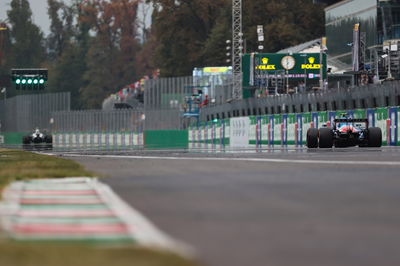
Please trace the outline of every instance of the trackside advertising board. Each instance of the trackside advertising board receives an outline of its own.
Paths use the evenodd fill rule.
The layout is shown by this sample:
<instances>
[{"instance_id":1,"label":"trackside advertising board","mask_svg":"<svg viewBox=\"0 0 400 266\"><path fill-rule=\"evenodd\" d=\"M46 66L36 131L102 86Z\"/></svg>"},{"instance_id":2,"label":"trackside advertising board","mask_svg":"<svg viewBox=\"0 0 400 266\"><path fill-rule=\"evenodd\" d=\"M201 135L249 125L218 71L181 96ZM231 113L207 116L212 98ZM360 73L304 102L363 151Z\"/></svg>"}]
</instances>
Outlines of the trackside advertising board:
<instances>
[{"instance_id":1,"label":"trackside advertising board","mask_svg":"<svg viewBox=\"0 0 400 266\"><path fill-rule=\"evenodd\" d=\"M230 121L230 146L233 147L247 147L249 146L250 134L250 118L248 117L241 117L237 118L231 118Z\"/></svg>"},{"instance_id":2,"label":"trackside advertising board","mask_svg":"<svg viewBox=\"0 0 400 266\"><path fill-rule=\"evenodd\" d=\"M312 127L319 128L326 126L330 127L333 123L335 118L345 113L354 118L360 119L367 118L369 122L369 127L380 127L382 131L382 139L383 145L388 145L395 146L400 145L400 133L399 129L400 111L400 107L391 107L387 108L364 109L340 111L332 111L292 114L281 114L245 117L226 119L216 124L220 134L216 134L217 138L214 142L224 147L255 147L260 148L265 147L294 145L300 147L306 145L307 130ZM193 126L191 135L196 136L200 134L200 127ZM219 128L219 124L225 125L225 128ZM227 125L230 125L229 129Z\"/></svg>"}]
</instances>

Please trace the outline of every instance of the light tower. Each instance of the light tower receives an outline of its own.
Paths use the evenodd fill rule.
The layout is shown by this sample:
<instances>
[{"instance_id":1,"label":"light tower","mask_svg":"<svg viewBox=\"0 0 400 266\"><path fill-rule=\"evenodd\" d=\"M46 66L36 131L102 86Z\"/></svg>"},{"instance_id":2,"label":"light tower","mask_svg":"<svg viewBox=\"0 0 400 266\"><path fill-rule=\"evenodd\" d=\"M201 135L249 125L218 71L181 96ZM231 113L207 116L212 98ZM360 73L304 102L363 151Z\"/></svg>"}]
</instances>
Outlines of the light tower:
<instances>
[{"instance_id":1,"label":"light tower","mask_svg":"<svg viewBox=\"0 0 400 266\"><path fill-rule=\"evenodd\" d=\"M242 21L242 0L232 0L232 57L233 79L233 93L232 95L233 99L242 99L242 66L243 44Z\"/></svg>"}]
</instances>

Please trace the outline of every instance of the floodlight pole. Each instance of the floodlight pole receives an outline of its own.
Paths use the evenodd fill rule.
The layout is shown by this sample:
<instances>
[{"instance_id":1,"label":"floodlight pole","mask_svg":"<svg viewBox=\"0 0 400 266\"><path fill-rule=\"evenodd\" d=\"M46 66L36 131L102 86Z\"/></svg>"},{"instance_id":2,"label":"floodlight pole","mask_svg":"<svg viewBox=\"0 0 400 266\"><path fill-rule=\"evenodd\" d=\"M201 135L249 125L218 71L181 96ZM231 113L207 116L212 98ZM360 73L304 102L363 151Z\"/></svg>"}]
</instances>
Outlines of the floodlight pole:
<instances>
[{"instance_id":1,"label":"floodlight pole","mask_svg":"<svg viewBox=\"0 0 400 266\"><path fill-rule=\"evenodd\" d=\"M233 80L233 86L232 99L242 99L243 94L242 93L242 67L243 45L242 18L242 0L232 0L232 58Z\"/></svg>"},{"instance_id":2,"label":"floodlight pole","mask_svg":"<svg viewBox=\"0 0 400 266\"><path fill-rule=\"evenodd\" d=\"M326 67L324 64L323 58L325 54L326 49L327 51L326 44L326 37L322 37L320 43L320 73L319 86L321 90L324 89L325 89L325 81L323 76L324 72L324 70Z\"/></svg>"}]
</instances>

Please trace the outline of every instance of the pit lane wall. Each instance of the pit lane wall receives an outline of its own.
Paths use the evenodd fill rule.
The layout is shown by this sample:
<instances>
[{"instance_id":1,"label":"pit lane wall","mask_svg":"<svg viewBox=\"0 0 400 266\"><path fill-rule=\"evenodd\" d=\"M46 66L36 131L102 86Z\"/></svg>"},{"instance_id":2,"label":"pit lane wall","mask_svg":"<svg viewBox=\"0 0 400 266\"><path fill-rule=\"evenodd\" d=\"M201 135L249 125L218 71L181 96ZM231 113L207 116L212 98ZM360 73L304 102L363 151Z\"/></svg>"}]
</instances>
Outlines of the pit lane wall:
<instances>
[{"instance_id":1,"label":"pit lane wall","mask_svg":"<svg viewBox=\"0 0 400 266\"><path fill-rule=\"evenodd\" d=\"M53 147L60 149L123 149L138 148L143 147L144 141L143 133L139 132L69 132L65 133L53 133Z\"/></svg>"},{"instance_id":2,"label":"pit lane wall","mask_svg":"<svg viewBox=\"0 0 400 266\"><path fill-rule=\"evenodd\" d=\"M380 127L382 130L382 137L383 145L397 146L400 145L400 132L399 128L400 112L400 107L383 107L385 108L363 109L340 111L330 111L306 113L294 114L282 114L242 117L238 117L222 120L206 122L202 122L189 126L189 149L208 148L217 148L227 147L238 148L284 146L293 145L291 146L301 147L306 145L306 134L308 129L312 127L319 128L324 124L331 125L336 116L344 112L348 113L351 118L368 118L370 127Z\"/></svg>"}]
</instances>

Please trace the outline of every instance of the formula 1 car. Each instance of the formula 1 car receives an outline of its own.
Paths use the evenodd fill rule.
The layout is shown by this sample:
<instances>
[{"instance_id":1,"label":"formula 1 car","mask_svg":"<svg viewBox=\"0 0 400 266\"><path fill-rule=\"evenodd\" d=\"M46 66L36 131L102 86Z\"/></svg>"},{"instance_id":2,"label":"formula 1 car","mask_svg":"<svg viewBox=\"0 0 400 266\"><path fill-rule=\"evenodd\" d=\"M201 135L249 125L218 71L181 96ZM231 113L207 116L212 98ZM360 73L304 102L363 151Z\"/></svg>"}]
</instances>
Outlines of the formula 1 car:
<instances>
[{"instance_id":1,"label":"formula 1 car","mask_svg":"<svg viewBox=\"0 0 400 266\"><path fill-rule=\"evenodd\" d=\"M367 147L382 147L382 130L378 127L369 127L368 119L354 119L344 116L340 118L334 119L333 127L324 127L319 129L311 128L307 131L307 148L332 148L332 146L339 147L348 147L352 146Z\"/></svg>"},{"instance_id":2,"label":"formula 1 car","mask_svg":"<svg viewBox=\"0 0 400 266\"><path fill-rule=\"evenodd\" d=\"M30 135L24 136L22 140L24 148L34 147L47 148L52 148L52 136L47 134L41 133L38 128Z\"/></svg>"}]
</instances>

